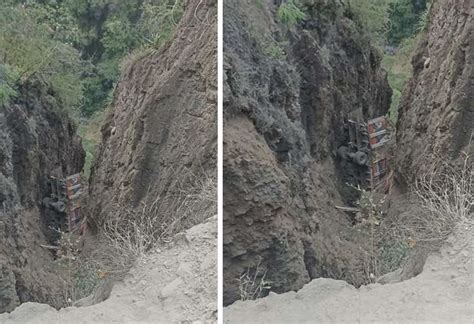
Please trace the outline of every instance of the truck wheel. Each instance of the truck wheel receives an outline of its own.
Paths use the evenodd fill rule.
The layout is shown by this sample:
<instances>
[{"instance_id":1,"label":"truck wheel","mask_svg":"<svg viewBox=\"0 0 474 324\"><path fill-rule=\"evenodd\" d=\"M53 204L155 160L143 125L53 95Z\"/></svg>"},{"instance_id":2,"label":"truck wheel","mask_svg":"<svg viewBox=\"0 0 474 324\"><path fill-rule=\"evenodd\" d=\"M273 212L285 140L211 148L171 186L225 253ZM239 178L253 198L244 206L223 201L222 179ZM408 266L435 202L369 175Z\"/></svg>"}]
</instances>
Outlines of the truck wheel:
<instances>
[{"instance_id":1,"label":"truck wheel","mask_svg":"<svg viewBox=\"0 0 474 324\"><path fill-rule=\"evenodd\" d=\"M60 201L53 203L52 205L57 212L61 213L65 212L66 206L64 202Z\"/></svg>"},{"instance_id":2,"label":"truck wheel","mask_svg":"<svg viewBox=\"0 0 474 324\"><path fill-rule=\"evenodd\" d=\"M366 153L359 151L357 151L353 156L352 158L354 163L355 163L362 166L362 165L366 165L368 161L368 156Z\"/></svg>"}]
</instances>

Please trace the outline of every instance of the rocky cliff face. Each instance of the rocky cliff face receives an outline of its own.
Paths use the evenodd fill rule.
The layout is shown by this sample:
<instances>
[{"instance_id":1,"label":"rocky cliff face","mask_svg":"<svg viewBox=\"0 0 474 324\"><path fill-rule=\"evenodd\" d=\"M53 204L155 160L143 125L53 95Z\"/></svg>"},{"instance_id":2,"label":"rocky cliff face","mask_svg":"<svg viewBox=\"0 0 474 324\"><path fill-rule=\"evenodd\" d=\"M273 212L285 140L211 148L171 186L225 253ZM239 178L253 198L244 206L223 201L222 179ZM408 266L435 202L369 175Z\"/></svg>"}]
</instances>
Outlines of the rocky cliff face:
<instances>
[{"instance_id":1,"label":"rocky cliff face","mask_svg":"<svg viewBox=\"0 0 474 324\"><path fill-rule=\"evenodd\" d=\"M217 80L217 37L216 22L217 4L215 0L190 0L185 3L185 13L178 26L172 40L161 49L148 52L131 63L124 73L115 93L115 98L102 130L102 140L92 172L90 184L90 221L99 226L106 220L126 210L137 210L141 203L156 205L164 226L173 220L167 209L179 195L207 176L215 178L217 134L216 130Z\"/></svg>"},{"instance_id":2,"label":"rocky cliff face","mask_svg":"<svg viewBox=\"0 0 474 324\"><path fill-rule=\"evenodd\" d=\"M351 219L333 207L350 200L334 152L341 143L343 134L343 118L349 115L365 119L383 115L388 109L391 93L384 71L380 67L381 56L370 44L357 25L350 10L338 0L328 1L303 1L307 16L298 26L289 28L278 22L276 12L280 1L224 1L224 45L225 59L224 104L225 118L224 141L224 302L228 304L239 298L239 278L248 271L251 275L258 270L257 282L265 275L275 293L298 289L312 278L325 277L344 279L355 284L362 283L363 259L357 234L350 230Z\"/></svg>"},{"instance_id":3,"label":"rocky cliff face","mask_svg":"<svg viewBox=\"0 0 474 324\"><path fill-rule=\"evenodd\" d=\"M76 134L76 126L66 115L61 106L48 91L46 86L38 82L31 82L21 88L19 97L10 105L0 107L0 312L11 311L21 302L34 301L48 303L54 306L62 306L66 301L61 299L65 285L61 280L61 269L56 265L52 264L53 254L39 245L52 244L51 220L51 212L42 207L41 200L48 195L47 182L50 175L63 176L81 172L85 155L79 138Z\"/></svg>"},{"instance_id":4,"label":"rocky cliff face","mask_svg":"<svg viewBox=\"0 0 474 324\"><path fill-rule=\"evenodd\" d=\"M462 152L470 153L471 158L474 152L473 136L474 122L474 37L473 33L474 5L470 0L449 0L445 1L435 1L429 15L426 31L422 36L412 60L414 74L406 88L399 109L399 118L397 126L397 151L396 166L401 184L411 184L417 173L438 159L451 160L459 160L463 156Z\"/></svg>"}]
</instances>

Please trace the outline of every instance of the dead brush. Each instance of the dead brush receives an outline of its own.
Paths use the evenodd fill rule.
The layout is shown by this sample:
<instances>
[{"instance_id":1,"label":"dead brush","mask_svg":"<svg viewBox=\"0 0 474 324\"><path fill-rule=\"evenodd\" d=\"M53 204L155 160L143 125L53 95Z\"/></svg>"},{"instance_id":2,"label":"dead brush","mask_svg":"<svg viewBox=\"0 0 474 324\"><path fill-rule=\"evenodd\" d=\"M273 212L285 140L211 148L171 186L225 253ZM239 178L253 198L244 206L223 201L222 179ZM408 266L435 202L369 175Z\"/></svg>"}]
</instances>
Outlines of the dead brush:
<instances>
[{"instance_id":1,"label":"dead brush","mask_svg":"<svg viewBox=\"0 0 474 324\"><path fill-rule=\"evenodd\" d=\"M116 216L106 220L103 225L103 232L108 241L119 251L138 257L142 256L157 244L167 244L175 234L193 226L216 214L217 200L217 185L215 176L203 175L205 176L192 178L193 185L188 185L186 189L178 188L174 194L167 194L165 198L159 196L153 197L150 189L138 208L128 208L123 206L117 209Z\"/></svg>"},{"instance_id":2,"label":"dead brush","mask_svg":"<svg viewBox=\"0 0 474 324\"><path fill-rule=\"evenodd\" d=\"M403 211L382 219L380 225L375 228L372 253L377 263L372 265L376 277L398 269L407 260L415 246L425 251L434 251L439 249L443 243L453 232L458 224L464 224L473 218L474 196L474 172L472 160L469 155L465 154L463 159L457 164L450 163L439 159L424 171L420 173L409 193L403 196L398 203Z\"/></svg>"},{"instance_id":3,"label":"dead brush","mask_svg":"<svg viewBox=\"0 0 474 324\"><path fill-rule=\"evenodd\" d=\"M239 283L240 299L243 301L250 300L254 300L264 296L262 295L271 288L271 281L266 281L266 270L263 270L260 266L260 259L256 267L252 272L249 266L246 272L241 275L239 279Z\"/></svg>"},{"instance_id":4,"label":"dead brush","mask_svg":"<svg viewBox=\"0 0 474 324\"><path fill-rule=\"evenodd\" d=\"M473 218L474 196L474 173L472 159L465 154L463 159L457 164L450 163L440 159L421 172L409 192L390 202L392 208L399 211L385 215L384 208L385 199L376 196L378 194L356 188L360 193L360 197L356 204L360 211L359 223L354 226L367 237L367 247L362 260L364 276L367 283L373 282L380 276L400 268L415 251L415 247L426 252L438 250L458 224L465 224L468 220Z\"/></svg>"},{"instance_id":5,"label":"dead brush","mask_svg":"<svg viewBox=\"0 0 474 324\"><path fill-rule=\"evenodd\" d=\"M433 165L416 180L413 191L417 199L424 210L418 217L415 217L409 228L413 233L415 239L421 242L434 243L445 240L452 232L455 226L460 223L465 223L468 219L473 217L474 199L474 173L473 162L466 153L460 165L455 165L445 162L440 162Z\"/></svg>"},{"instance_id":6,"label":"dead brush","mask_svg":"<svg viewBox=\"0 0 474 324\"><path fill-rule=\"evenodd\" d=\"M124 206L117 206L115 217L111 217L105 220L102 226L102 235L97 237L96 245L100 248L92 249L87 256L80 255L69 268L71 281L67 283L66 293L68 304L95 293L108 281L115 281L123 278L133 265L135 261L160 244L167 244L175 234L193 226L215 215L217 211L217 190L216 177L203 173L202 177L190 176L192 185L178 187L174 196L168 193L165 198L152 196L150 189L138 208L131 208Z\"/></svg>"}]
</instances>

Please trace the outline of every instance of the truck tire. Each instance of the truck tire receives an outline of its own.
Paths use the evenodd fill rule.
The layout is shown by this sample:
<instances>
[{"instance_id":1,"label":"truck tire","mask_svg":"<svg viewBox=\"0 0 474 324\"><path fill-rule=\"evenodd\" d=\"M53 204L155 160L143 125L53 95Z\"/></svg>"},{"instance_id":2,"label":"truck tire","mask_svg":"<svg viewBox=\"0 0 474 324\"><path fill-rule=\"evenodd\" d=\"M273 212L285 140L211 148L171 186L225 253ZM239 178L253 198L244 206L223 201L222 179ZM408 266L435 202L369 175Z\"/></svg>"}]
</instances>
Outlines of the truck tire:
<instances>
[{"instance_id":1,"label":"truck tire","mask_svg":"<svg viewBox=\"0 0 474 324\"><path fill-rule=\"evenodd\" d=\"M363 165L367 165L368 160L368 156L366 153L359 151L358 151L354 153L352 157L354 163L355 163L362 166Z\"/></svg>"},{"instance_id":2,"label":"truck tire","mask_svg":"<svg viewBox=\"0 0 474 324\"><path fill-rule=\"evenodd\" d=\"M52 203L51 204L51 205L56 212L60 213L64 213L66 209L66 206L64 202L60 201Z\"/></svg>"}]
</instances>

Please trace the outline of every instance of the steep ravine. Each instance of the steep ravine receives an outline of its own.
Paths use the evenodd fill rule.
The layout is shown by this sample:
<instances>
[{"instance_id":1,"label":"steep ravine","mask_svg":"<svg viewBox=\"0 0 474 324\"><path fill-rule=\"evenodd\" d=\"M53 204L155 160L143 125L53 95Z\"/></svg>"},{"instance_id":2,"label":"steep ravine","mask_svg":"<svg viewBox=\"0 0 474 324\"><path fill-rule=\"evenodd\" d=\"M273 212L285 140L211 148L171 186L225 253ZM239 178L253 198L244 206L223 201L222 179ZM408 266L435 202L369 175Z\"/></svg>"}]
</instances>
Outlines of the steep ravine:
<instances>
[{"instance_id":1,"label":"steep ravine","mask_svg":"<svg viewBox=\"0 0 474 324\"><path fill-rule=\"evenodd\" d=\"M278 1L262 1L260 5L250 1L224 1L224 8L224 99L224 301L226 305L240 298L239 278L248 271L252 274L259 269L258 281L264 276L271 284L271 290L279 293L300 288L311 279L322 277L343 279L357 285L364 282L362 248L364 243L351 228L351 217L333 207L350 202L352 198L344 183L334 152L342 142L344 117L351 115L365 120L384 115L390 104L391 91L384 72L380 66L381 57L358 26L348 8L340 1L304 1L307 15L303 22L290 28L277 21Z\"/></svg>"},{"instance_id":2,"label":"steep ravine","mask_svg":"<svg viewBox=\"0 0 474 324\"><path fill-rule=\"evenodd\" d=\"M353 284L351 278L318 272L312 281L299 290L297 284L274 289L278 293L284 290L298 290L281 294L274 294L256 301L236 302L225 310L225 320L230 323L246 321L283 323L294 322L371 322L446 322L467 323L472 321L474 291L473 280L472 214L470 220L458 225L440 251L412 255L407 266L394 284L374 284L356 288L346 282L326 278L343 279ZM434 1L428 16L426 28L420 36L412 60L414 74L405 89L401 103L392 166L395 170L396 189L389 200L392 204L387 217L406 211L411 218L418 209L410 209L403 195L421 171L425 170L438 160L451 162L455 165L463 161L467 153L472 158L474 146L472 138L474 128L472 99L473 87L473 30L474 7L471 0ZM252 234L244 235L238 236L242 246L233 259L226 255L227 266L237 263L244 267L252 264L251 251L258 255L271 244L264 245L250 238ZM226 213L226 221L244 228L260 219L264 221L261 237L267 237L283 227L281 221L276 229L269 217L264 218L257 214L252 218L248 217L251 211L242 208L240 213ZM323 262L315 262L320 269L327 269L330 259L323 256L330 254L335 245L326 244L327 250L313 256L313 261L323 257ZM251 134L247 139L259 144L253 146L261 152L267 147L261 136ZM264 258L263 265L267 271L267 280L274 280L275 267L269 268ZM227 302L233 301L231 278L227 278ZM226 250L232 252L235 238L228 235ZM287 219L284 200L277 211ZM235 123L237 114L227 116L227 124ZM332 234L342 241L345 237L343 230ZM239 187L249 193L249 181L242 183ZM333 204L340 198L334 194L326 204ZM342 264L347 264L343 252L337 260ZM227 187L235 188L238 181L236 177ZM325 237L324 228L320 228L319 242ZM281 167L276 163L272 162L279 175ZM300 269L296 256L293 269ZM292 192L280 184L281 192ZM411 263L416 264L416 272L409 268ZM259 159L259 170L266 170ZM255 122L247 128L254 132ZM325 204L320 203L317 209L323 209ZM248 165L252 165L248 160L242 159ZM247 223L238 222L239 217ZM235 227L229 234L236 233ZM316 129L324 123L317 123ZM310 70L310 66L305 66L305 70Z\"/></svg>"},{"instance_id":3,"label":"steep ravine","mask_svg":"<svg viewBox=\"0 0 474 324\"><path fill-rule=\"evenodd\" d=\"M85 155L73 121L68 118L63 106L53 96L46 85L38 81L30 81L20 88L18 98L8 105L0 107L0 291L0 312L11 311L21 303L31 301L46 303L56 307L62 307L67 301L62 297L65 287L65 274L57 264L53 264L53 253L39 246L54 244L55 233L51 229L57 215L42 206L42 199L49 195L47 183L50 176L67 176L81 171Z\"/></svg>"},{"instance_id":4,"label":"steep ravine","mask_svg":"<svg viewBox=\"0 0 474 324\"><path fill-rule=\"evenodd\" d=\"M183 231L204 222L215 213L215 197L209 197L209 202L201 204L199 210L184 210L195 206L176 205L183 202L176 197L185 197L189 201L206 185L215 185L217 136L216 132L217 92L217 4L215 0L189 0L184 3L185 12L170 40L160 49L147 50L130 60L114 93L114 98L102 129L102 141L98 149L82 211L89 224L83 252L100 249L93 236L101 233L101 226L105 220L123 213L131 218L131 212L144 204L153 204L155 215L164 215L160 220L163 226L175 225L167 240L172 241L176 230ZM84 161L84 152L74 124L46 86L34 84L23 88L18 100L0 111L0 273L0 313L13 311L20 303L33 302L43 303L58 308L70 303L65 294L65 280L70 279L59 271L53 261L53 254L39 245L54 245L41 203L44 198L47 178L60 170L63 177L81 171ZM167 259L165 269L152 277L157 281L156 289L160 290L169 284L179 282L179 287L190 281L195 287L191 293L185 296L163 292L163 308L154 320L166 313L171 318L178 316L183 319L214 319L216 294L216 221L212 218L208 224L189 231L189 241L194 241L201 250L190 258L188 249L181 256L189 259L189 263L183 265L180 259L173 259L177 251L182 251L189 242L172 243L163 253L149 258ZM201 266L202 276L198 280L182 266L189 267ZM171 264L179 272L177 277L166 271ZM195 302L195 310L182 311L191 301ZM133 304L137 297L132 297L123 303ZM135 304L131 306L130 314L124 315L133 317ZM205 285L207 291L196 291ZM200 280L213 282L204 285ZM36 310L30 311L34 319ZM117 308L124 309L116 301Z\"/></svg>"}]
</instances>

